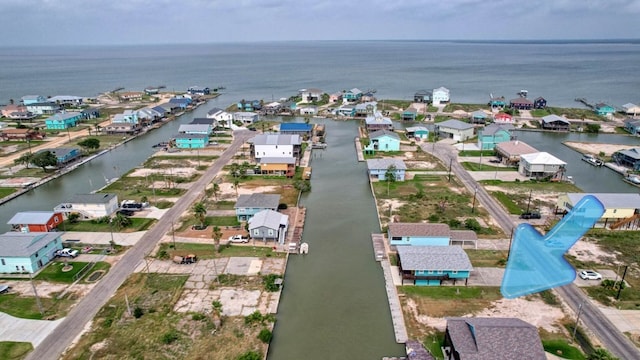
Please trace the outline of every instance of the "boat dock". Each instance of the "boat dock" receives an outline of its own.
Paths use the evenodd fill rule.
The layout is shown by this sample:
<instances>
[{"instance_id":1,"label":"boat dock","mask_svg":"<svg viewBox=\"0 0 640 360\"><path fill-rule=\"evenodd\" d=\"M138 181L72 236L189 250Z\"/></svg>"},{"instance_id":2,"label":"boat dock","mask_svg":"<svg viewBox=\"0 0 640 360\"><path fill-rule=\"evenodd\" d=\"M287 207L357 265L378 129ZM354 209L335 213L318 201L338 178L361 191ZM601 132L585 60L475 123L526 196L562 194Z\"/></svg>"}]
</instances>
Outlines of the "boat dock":
<instances>
[{"instance_id":1,"label":"boat dock","mask_svg":"<svg viewBox=\"0 0 640 360\"><path fill-rule=\"evenodd\" d=\"M281 212L286 213L289 215L290 222L289 226L290 226L285 242L289 253L293 253L298 254L298 251L302 242L302 237L306 215L306 208L302 207L298 207L292 208L291 207ZM293 244L296 244L294 249Z\"/></svg>"},{"instance_id":2,"label":"boat dock","mask_svg":"<svg viewBox=\"0 0 640 360\"><path fill-rule=\"evenodd\" d=\"M408 338L402 310L394 282L390 263L388 259L381 260L381 265L383 270L385 282L385 286L389 303L396 342L403 344L407 342Z\"/></svg>"},{"instance_id":3,"label":"boat dock","mask_svg":"<svg viewBox=\"0 0 640 360\"><path fill-rule=\"evenodd\" d=\"M355 146L357 154L357 158L359 162L361 162L365 161L363 153L362 148L360 145L360 139L361 138L357 137L355 139Z\"/></svg>"},{"instance_id":4,"label":"boat dock","mask_svg":"<svg viewBox=\"0 0 640 360\"><path fill-rule=\"evenodd\" d=\"M595 107L594 105L589 103L586 98L576 98L575 101L578 102L582 103L582 104L591 109L593 109Z\"/></svg>"},{"instance_id":5,"label":"boat dock","mask_svg":"<svg viewBox=\"0 0 640 360\"><path fill-rule=\"evenodd\" d=\"M385 235L381 234L372 233L371 236L373 244L374 252L374 256L376 261L382 261L383 259L387 259L387 254L384 243L384 236Z\"/></svg>"}]
</instances>

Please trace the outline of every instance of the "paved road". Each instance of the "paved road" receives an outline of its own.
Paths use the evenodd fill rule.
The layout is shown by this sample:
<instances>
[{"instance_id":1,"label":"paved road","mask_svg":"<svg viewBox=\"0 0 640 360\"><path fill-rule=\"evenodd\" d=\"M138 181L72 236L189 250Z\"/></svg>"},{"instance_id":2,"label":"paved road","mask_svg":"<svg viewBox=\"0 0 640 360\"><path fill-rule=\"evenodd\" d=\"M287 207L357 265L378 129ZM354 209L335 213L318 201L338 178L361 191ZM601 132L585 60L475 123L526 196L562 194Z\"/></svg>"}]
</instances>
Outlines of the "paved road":
<instances>
[{"instance_id":1,"label":"paved road","mask_svg":"<svg viewBox=\"0 0 640 360\"><path fill-rule=\"evenodd\" d=\"M204 190L222 168L226 164L231 160L233 156L244 142L256 134L246 130L234 132L234 140L230 146L190 189L174 205L160 220L160 221L143 236L134 247L127 251L120 261L114 265L106 276L94 287L92 291L79 302L64 319L52 334L46 337L42 343L34 349L27 359L39 360L58 359L63 352L82 331L85 326L107 302L135 269L145 256L151 252L159 240L170 230L172 221L178 220L183 213L196 201L204 197Z\"/></svg>"},{"instance_id":2,"label":"paved road","mask_svg":"<svg viewBox=\"0 0 640 360\"><path fill-rule=\"evenodd\" d=\"M558 293L573 309L577 311L580 303L584 307L581 316L583 322L602 342L611 353L622 359L640 359L640 352L625 335L620 332L615 326L597 307L593 305L585 294L574 284L556 288ZM486 208L489 213L498 223L506 234L510 234L516 228L511 218L503 209L471 176L457 161L457 154L452 146L447 144L437 143L435 144L422 144L421 146L424 151L431 153L440 159L445 165L450 164L452 172L476 198Z\"/></svg>"}]
</instances>

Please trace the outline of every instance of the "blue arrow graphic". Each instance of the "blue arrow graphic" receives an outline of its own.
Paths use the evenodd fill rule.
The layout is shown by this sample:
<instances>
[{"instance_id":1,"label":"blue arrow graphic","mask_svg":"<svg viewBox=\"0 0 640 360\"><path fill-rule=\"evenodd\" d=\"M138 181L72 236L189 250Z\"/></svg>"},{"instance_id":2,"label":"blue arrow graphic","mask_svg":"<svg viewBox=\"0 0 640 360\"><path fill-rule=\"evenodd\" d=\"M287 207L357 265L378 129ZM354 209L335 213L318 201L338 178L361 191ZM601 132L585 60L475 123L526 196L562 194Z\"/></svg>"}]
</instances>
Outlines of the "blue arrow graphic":
<instances>
[{"instance_id":1,"label":"blue arrow graphic","mask_svg":"<svg viewBox=\"0 0 640 360\"><path fill-rule=\"evenodd\" d=\"M569 213L544 236L529 224L521 224L516 228L505 272L501 286L501 292L504 297L510 299L534 293L573 282L576 275L575 269L564 259L564 255L598 220L604 213L605 209L601 202L595 197L591 195L586 195L573 207Z\"/></svg>"}]
</instances>

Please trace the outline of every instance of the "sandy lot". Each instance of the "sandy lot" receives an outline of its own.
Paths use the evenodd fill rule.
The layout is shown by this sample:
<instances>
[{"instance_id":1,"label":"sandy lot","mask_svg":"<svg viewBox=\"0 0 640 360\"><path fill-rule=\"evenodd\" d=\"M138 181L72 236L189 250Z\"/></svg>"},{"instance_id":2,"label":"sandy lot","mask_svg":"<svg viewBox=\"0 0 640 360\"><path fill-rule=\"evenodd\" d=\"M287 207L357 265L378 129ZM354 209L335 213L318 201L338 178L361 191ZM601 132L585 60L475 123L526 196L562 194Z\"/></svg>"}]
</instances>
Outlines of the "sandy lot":
<instances>
[{"instance_id":1,"label":"sandy lot","mask_svg":"<svg viewBox=\"0 0 640 360\"><path fill-rule=\"evenodd\" d=\"M624 150L637 147L637 145L606 144L596 143L573 142L567 141L569 142L564 142L565 145L574 149L581 153L586 154L586 153L591 154L597 155L601 152L604 152L605 156L611 156L615 152L620 150Z\"/></svg>"}]
</instances>

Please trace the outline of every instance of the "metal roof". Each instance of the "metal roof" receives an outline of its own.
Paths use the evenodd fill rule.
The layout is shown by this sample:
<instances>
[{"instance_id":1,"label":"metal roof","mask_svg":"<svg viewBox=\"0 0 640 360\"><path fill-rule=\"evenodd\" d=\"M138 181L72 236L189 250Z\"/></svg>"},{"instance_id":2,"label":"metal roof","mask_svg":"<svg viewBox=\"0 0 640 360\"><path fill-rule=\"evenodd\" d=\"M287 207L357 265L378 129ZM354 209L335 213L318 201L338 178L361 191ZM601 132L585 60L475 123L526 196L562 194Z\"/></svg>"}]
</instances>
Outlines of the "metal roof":
<instances>
[{"instance_id":1,"label":"metal roof","mask_svg":"<svg viewBox=\"0 0 640 360\"><path fill-rule=\"evenodd\" d=\"M313 127L313 125L312 124L300 123L281 123L280 126L280 131L311 131Z\"/></svg>"},{"instance_id":2,"label":"metal roof","mask_svg":"<svg viewBox=\"0 0 640 360\"><path fill-rule=\"evenodd\" d=\"M467 255L460 246L419 246L405 245L403 246L397 246L397 251L400 258L401 266L403 270L438 270L469 271L474 270Z\"/></svg>"},{"instance_id":3,"label":"metal roof","mask_svg":"<svg viewBox=\"0 0 640 360\"><path fill-rule=\"evenodd\" d=\"M46 224L54 216L55 212L51 211L26 211L17 213L6 223L11 225L32 224Z\"/></svg>"},{"instance_id":4,"label":"metal roof","mask_svg":"<svg viewBox=\"0 0 640 360\"><path fill-rule=\"evenodd\" d=\"M256 136L250 141L255 145L300 145L301 143L300 136L297 134L262 134Z\"/></svg>"},{"instance_id":5,"label":"metal roof","mask_svg":"<svg viewBox=\"0 0 640 360\"><path fill-rule=\"evenodd\" d=\"M546 152L540 152L536 153L525 154L521 155L521 160L523 160L530 164L558 165L566 165L567 163Z\"/></svg>"},{"instance_id":6,"label":"metal roof","mask_svg":"<svg viewBox=\"0 0 640 360\"><path fill-rule=\"evenodd\" d=\"M400 138L398 134L392 131L384 130L376 130L378 131L374 131L369 134L369 138L372 139L379 138L385 136L391 137L395 139L400 140Z\"/></svg>"},{"instance_id":7,"label":"metal roof","mask_svg":"<svg viewBox=\"0 0 640 360\"><path fill-rule=\"evenodd\" d=\"M249 230L255 229L261 227L265 227L271 229L279 229L281 225L286 226L288 223L288 216L273 210L262 210L257 213L251 218L248 220L249 226Z\"/></svg>"},{"instance_id":8,"label":"metal roof","mask_svg":"<svg viewBox=\"0 0 640 360\"><path fill-rule=\"evenodd\" d=\"M403 160L394 158L384 158L380 159L367 159L367 168L370 170L388 169L392 164L398 170L406 170L407 168Z\"/></svg>"},{"instance_id":9,"label":"metal roof","mask_svg":"<svg viewBox=\"0 0 640 360\"><path fill-rule=\"evenodd\" d=\"M280 194L266 194L256 193L248 195L246 194L239 195L238 199L234 207L235 208L258 208L273 209L277 209L280 199Z\"/></svg>"},{"instance_id":10,"label":"metal roof","mask_svg":"<svg viewBox=\"0 0 640 360\"><path fill-rule=\"evenodd\" d=\"M98 204L104 204L109 202L118 195L111 193L96 193L94 194L76 194L67 202L71 203L82 204L91 204L89 203Z\"/></svg>"},{"instance_id":11,"label":"metal roof","mask_svg":"<svg viewBox=\"0 0 640 360\"><path fill-rule=\"evenodd\" d=\"M512 140L514 141L509 141L496 144L496 150L500 150L504 153L510 156L534 153L538 152L538 150L523 142L518 140Z\"/></svg>"},{"instance_id":12,"label":"metal roof","mask_svg":"<svg viewBox=\"0 0 640 360\"><path fill-rule=\"evenodd\" d=\"M470 129L474 127L473 125L459 120L454 119L450 119L436 124L438 128L444 127L459 130L465 130Z\"/></svg>"},{"instance_id":13,"label":"metal roof","mask_svg":"<svg viewBox=\"0 0 640 360\"><path fill-rule=\"evenodd\" d=\"M259 163L262 164L284 164L282 163L291 164L295 164L297 160L293 157L263 157L259 159Z\"/></svg>"},{"instance_id":14,"label":"metal roof","mask_svg":"<svg viewBox=\"0 0 640 360\"><path fill-rule=\"evenodd\" d=\"M564 118L560 116L554 114L550 114L552 115L549 115L542 117L542 122L547 123L558 121L562 122L566 124L570 124L570 122Z\"/></svg>"},{"instance_id":15,"label":"metal roof","mask_svg":"<svg viewBox=\"0 0 640 360\"><path fill-rule=\"evenodd\" d=\"M585 195L591 195L597 198L604 206L607 209L623 208L630 209L640 209L640 194L636 193L567 193L567 196L573 205L577 204Z\"/></svg>"},{"instance_id":16,"label":"metal roof","mask_svg":"<svg viewBox=\"0 0 640 360\"><path fill-rule=\"evenodd\" d=\"M63 232L45 232L47 233L37 232L24 233L16 232L7 232L7 233L0 235L0 257L28 257L35 253L44 247L45 245L62 236Z\"/></svg>"},{"instance_id":17,"label":"metal roof","mask_svg":"<svg viewBox=\"0 0 640 360\"><path fill-rule=\"evenodd\" d=\"M182 133L183 132L197 131L198 132L209 132L211 129L211 123L207 124L203 124L199 123L201 124L181 124L178 131Z\"/></svg>"}]
</instances>

